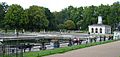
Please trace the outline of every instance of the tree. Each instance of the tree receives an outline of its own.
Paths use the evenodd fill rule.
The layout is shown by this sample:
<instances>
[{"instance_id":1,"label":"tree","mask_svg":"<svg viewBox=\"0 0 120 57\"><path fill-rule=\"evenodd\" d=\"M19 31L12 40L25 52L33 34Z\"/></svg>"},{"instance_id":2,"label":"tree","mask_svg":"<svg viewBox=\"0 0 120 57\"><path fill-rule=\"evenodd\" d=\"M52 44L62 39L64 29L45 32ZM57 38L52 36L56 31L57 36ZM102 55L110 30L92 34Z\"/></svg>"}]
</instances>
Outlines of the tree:
<instances>
[{"instance_id":1,"label":"tree","mask_svg":"<svg viewBox=\"0 0 120 57\"><path fill-rule=\"evenodd\" d=\"M41 7L33 5L34 6L30 6L30 8L26 10L28 10L27 14L28 12L29 25L29 29L32 29L33 32L36 28L36 30L43 29L47 28L49 23L48 18L47 20L48 17L46 15L45 8L43 7Z\"/></svg>"},{"instance_id":2,"label":"tree","mask_svg":"<svg viewBox=\"0 0 120 57\"><path fill-rule=\"evenodd\" d=\"M22 20L21 18L20 23L21 27L19 28L24 29L28 29L29 23L28 25L29 22L27 10L24 10L22 16Z\"/></svg>"},{"instance_id":3,"label":"tree","mask_svg":"<svg viewBox=\"0 0 120 57\"><path fill-rule=\"evenodd\" d=\"M49 22L48 28L49 26L48 30L56 30L57 28L57 23L54 17L54 14L50 12L51 11L47 8L45 8L45 14L47 18L47 19Z\"/></svg>"},{"instance_id":4,"label":"tree","mask_svg":"<svg viewBox=\"0 0 120 57\"><path fill-rule=\"evenodd\" d=\"M66 29L70 30L75 29L75 24L72 20L69 20L65 21L64 25Z\"/></svg>"},{"instance_id":5,"label":"tree","mask_svg":"<svg viewBox=\"0 0 120 57\"><path fill-rule=\"evenodd\" d=\"M95 22L98 23L96 21L98 16L97 12L95 11L97 11L97 7L92 5L93 6L85 7L84 8L82 15L83 13L83 24L82 22L83 26L82 24L82 29L86 30L88 27L88 25L94 24Z\"/></svg>"},{"instance_id":6,"label":"tree","mask_svg":"<svg viewBox=\"0 0 120 57\"><path fill-rule=\"evenodd\" d=\"M3 22L7 9L8 9L8 7L7 3L3 2L1 3L0 4L0 28L4 28L3 25L4 27Z\"/></svg>"},{"instance_id":7,"label":"tree","mask_svg":"<svg viewBox=\"0 0 120 57\"><path fill-rule=\"evenodd\" d=\"M47 8L39 6L34 6L36 5L31 6L27 9L23 10L23 8L19 5L15 4L10 6L10 7L4 2L2 3L0 3L0 28L9 29L7 28L12 29L21 29L19 28L24 29L28 29L34 31L34 30L39 31L40 29L55 30L59 30L56 28L63 29L63 27L66 29L71 29L69 30L73 29L76 30L74 29L79 29L80 26L82 30L86 30L88 27L88 25L97 24L97 18L99 15L103 17L103 24L109 25L113 27L113 31L116 27L118 22L119 24L120 20L120 2L116 2L111 5L105 5L101 4L100 6L93 6L95 5L84 7L78 7L68 6L68 7L63 9L59 12L49 12L51 11ZM69 19L69 23L68 21Z\"/></svg>"},{"instance_id":8,"label":"tree","mask_svg":"<svg viewBox=\"0 0 120 57\"><path fill-rule=\"evenodd\" d=\"M112 3L114 4L110 6L108 18L110 19L105 21L108 21L108 24L112 26L114 28L112 28L114 31L117 25L115 24L120 22L120 17L119 19L120 15L119 12L120 14L119 8L120 10L120 2L114 2L116 3Z\"/></svg>"},{"instance_id":9,"label":"tree","mask_svg":"<svg viewBox=\"0 0 120 57\"><path fill-rule=\"evenodd\" d=\"M18 31L22 26L21 24L23 24L22 21L23 20L26 18L23 18L24 12L23 8L19 5L15 4L12 4L8 9L7 13L5 15L4 24L6 27L10 27L12 29L17 29L17 33Z\"/></svg>"},{"instance_id":10,"label":"tree","mask_svg":"<svg viewBox=\"0 0 120 57\"><path fill-rule=\"evenodd\" d=\"M81 20L76 23L78 24L76 24L78 29L82 29L80 28L83 24L82 25L83 21L83 20Z\"/></svg>"},{"instance_id":11,"label":"tree","mask_svg":"<svg viewBox=\"0 0 120 57\"><path fill-rule=\"evenodd\" d=\"M58 27L60 29L64 29L65 28L64 24L59 24Z\"/></svg>"}]
</instances>

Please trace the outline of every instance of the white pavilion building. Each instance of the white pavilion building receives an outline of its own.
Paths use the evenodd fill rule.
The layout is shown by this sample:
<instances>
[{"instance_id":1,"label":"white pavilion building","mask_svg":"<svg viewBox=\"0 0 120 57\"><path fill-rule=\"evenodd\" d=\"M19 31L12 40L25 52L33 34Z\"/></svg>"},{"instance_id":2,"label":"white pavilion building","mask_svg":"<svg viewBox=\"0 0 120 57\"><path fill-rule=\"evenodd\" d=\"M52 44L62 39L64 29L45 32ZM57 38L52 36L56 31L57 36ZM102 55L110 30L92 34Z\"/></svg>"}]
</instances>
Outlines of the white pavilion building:
<instances>
[{"instance_id":1,"label":"white pavilion building","mask_svg":"<svg viewBox=\"0 0 120 57\"><path fill-rule=\"evenodd\" d=\"M107 25L104 25L102 22L102 16L98 16L98 24L89 25L88 28L89 26L89 33L92 34L111 34L111 26Z\"/></svg>"}]
</instances>

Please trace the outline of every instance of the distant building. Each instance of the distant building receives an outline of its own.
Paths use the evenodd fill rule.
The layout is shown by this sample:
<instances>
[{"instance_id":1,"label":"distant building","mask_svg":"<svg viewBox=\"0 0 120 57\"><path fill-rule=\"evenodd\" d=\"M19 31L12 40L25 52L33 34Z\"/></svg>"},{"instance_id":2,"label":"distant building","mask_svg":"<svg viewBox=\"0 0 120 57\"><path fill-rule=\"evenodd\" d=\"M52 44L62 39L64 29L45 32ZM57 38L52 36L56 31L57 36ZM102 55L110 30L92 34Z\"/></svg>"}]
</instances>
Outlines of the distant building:
<instances>
[{"instance_id":1,"label":"distant building","mask_svg":"<svg viewBox=\"0 0 120 57\"><path fill-rule=\"evenodd\" d=\"M98 24L89 25L88 28L89 26L89 33L92 34L111 34L111 26L102 24L102 17L100 16L98 16Z\"/></svg>"},{"instance_id":2,"label":"distant building","mask_svg":"<svg viewBox=\"0 0 120 57\"><path fill-rule=\"evenodd\" d=\"M116 39L120 39L120 21L116 28L116 32L115 30L114 33L113 38Z\"/></svg>"},{"instance_id":3,"label":"distant building","mask_svg":"<svg viewBox=\"0 0 120 57\"><path fill-rule=\"evenodd\" d=\"M116 30L119 31L120 31L120 21L117 25Z\"/></svg>"},{"instance_id":4,"label":"distant building","mask_svg":"<svg viewBox=\"0 0 120 57\"><path fill-rule=\"evenodd\" d=\"M114 31L113 39L120 39L120 31Z\"/></svg>"}]
</instances>

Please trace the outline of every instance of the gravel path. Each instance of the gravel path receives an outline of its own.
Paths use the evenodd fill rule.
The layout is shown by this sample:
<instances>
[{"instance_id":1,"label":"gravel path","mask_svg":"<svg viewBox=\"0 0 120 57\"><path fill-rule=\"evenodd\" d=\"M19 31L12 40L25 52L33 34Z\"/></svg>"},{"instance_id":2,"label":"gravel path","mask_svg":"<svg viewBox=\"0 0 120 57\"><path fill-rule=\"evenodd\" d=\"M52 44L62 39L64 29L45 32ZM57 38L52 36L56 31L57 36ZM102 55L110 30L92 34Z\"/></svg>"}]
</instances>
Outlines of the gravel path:
<instances>
[{"instance_id":1,"label":"gravel path","mask_svg":"<svg viewBox=\"0 0 120 57\"><path fill-rule=\"evenodd\" d=\"M120 55L120 41L116 41L116 42L109 43L95 46L90 47L76 50L70 51L62 54L58 54L47 56L44 57L119 57Z\"/></svg>"}]
</instances>

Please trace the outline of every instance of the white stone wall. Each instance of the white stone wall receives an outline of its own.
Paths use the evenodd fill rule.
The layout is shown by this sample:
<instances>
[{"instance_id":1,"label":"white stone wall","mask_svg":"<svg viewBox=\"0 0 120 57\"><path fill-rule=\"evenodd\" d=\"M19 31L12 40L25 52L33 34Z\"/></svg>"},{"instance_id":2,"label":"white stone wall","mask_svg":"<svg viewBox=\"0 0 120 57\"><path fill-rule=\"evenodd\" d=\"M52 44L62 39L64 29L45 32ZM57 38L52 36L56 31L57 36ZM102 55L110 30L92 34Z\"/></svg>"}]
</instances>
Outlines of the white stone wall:
<instances>
[{"instance_id":1,"label":"white stone wall","mask_svg":"<svg viewBox=\"0 0 120 57\"><path fill-rule=\"evenodd\" d=\"M103 33L101 34L105 34L105 30L106 32L105 27L102 27L102 31Z\"/></svg>"},{"instance_id":2,"label":"white stone wall","mask_svg":"<svg viewBox=\"0 0 120 57\"><path fill-rule=\"evenodd\" d=\"M89 32L92 34L111 34L111 27L101 26L89 26ZM95 29L98 28L98 33L95 33ZM92 33L92 27L94 29L94 33ZM100 33L100 28L102 28L102 33Z\"/></svg>"},{"instance_id":3,"label":"white stone wall","mask_svg":"<svg viewBox=\"0 0 120 57\"><path fill-rule=\"evenodd\" d=\"M107 34L111 34L111 27L106 27L105 30L106 35Z\"/></svg>"},{"instance_id":4,"label":"white stone wall","mask_svg":"<svg viewBox=\"0 0 120 57\"><path fill-rule=\"evenodd\" d=\"M89 32L92 34L105 34L105 27L97 26L89 26ZM94 33L92 33L92 27L94 29ZM98 33L95 33L97 27L98 31ZM102 33L100 33L100 28L102 28Z\"/></svg>"}]
</instances>

